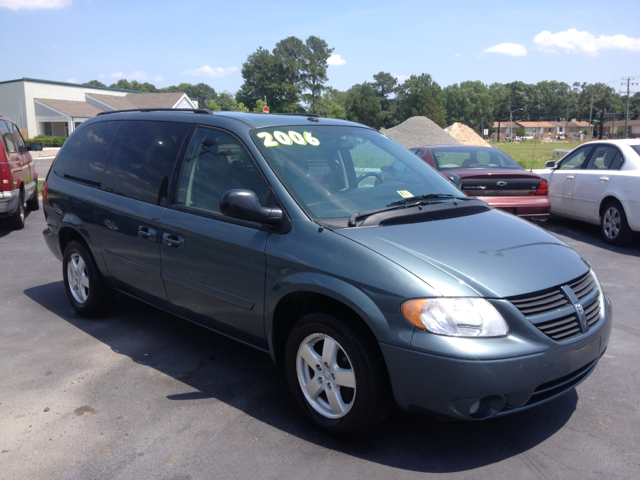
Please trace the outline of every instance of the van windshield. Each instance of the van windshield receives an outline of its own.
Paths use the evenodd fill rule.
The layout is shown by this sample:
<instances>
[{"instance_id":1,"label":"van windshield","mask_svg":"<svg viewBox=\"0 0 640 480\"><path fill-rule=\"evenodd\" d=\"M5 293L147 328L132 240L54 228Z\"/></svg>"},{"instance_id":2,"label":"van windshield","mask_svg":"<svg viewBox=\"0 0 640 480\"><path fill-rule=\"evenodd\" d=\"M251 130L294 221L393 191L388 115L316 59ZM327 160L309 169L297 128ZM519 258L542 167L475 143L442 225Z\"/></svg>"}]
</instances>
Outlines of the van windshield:
<instances>
[{"instance_id":1,"label":"van windshield","mask_svg":"<svg viewBox=\"0 0 640 480\"><path fill-rule=\"evenodd\" d=\"M454 185L409 151L375 131L365 128L345 126L282 126L257 129L252 133L254 141L269 164L289 192L310 217L317 219L348 218L355 213L383 208L397 200L431 194L446 194L454 196L465 196Z\"/></svg>"}]
</instances>

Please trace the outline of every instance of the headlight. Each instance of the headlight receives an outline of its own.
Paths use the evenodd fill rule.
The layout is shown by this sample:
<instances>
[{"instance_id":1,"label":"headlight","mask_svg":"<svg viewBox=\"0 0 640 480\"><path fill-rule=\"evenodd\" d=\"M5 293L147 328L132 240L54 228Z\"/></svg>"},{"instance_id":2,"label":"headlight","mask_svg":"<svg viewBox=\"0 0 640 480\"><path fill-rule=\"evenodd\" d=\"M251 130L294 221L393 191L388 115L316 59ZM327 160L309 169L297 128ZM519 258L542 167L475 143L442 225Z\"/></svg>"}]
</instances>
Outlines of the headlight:
<instances>
[{"instance_id":1,"label":"headlight","mask_svg":"<svg viewBox=\"0 0 640 480\"><path fill-rule=\"evenodd\" d=\"M409 322L418 328L442 335L462 337L492 337L503 336L508 333L508 327L505 321L498 311L485 299L477 298L433 298L408 300L402 304L402 313Z\"/></svg>"}]
</instances>

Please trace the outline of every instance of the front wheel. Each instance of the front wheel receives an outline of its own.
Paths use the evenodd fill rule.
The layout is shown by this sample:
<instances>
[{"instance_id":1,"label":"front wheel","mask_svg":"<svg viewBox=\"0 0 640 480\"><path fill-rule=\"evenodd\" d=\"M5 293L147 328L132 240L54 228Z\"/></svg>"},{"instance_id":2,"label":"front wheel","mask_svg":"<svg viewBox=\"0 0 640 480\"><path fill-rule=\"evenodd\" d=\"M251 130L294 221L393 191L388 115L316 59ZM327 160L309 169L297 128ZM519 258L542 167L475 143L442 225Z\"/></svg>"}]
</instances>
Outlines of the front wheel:
<instances>
[{"instance_id":1,"label":"front wheel","mask_svg":"<svg viewBox=\"0 0 640 480\"><path fill-rule=\"evenodd\" d=\"M620 246L626 245L630 243L633 237L633 233L629 227L623 207L618 201L612 200L605 205L601 219L601 232L606 242L611 245Z\"/></svg>"},{"instance_id":2,"label":"front wheel","mask_svg":"<svg viewBox=\"0 0 640 480\"><path fill-rule=\"evenodd\" d=\"M392 400L386 367L376 343L366 334L329 315L314 313L303 316L290 332L285 353L285 367L290 387L302 408L315 425L330 433L345 435L365 432L374 428L385 420L392 408Z\"/></svg>"},{"instance_id":3,"label":"front wheel","mask_svg":"<svg viewBox=\"0 0 640 480\"><path fill-rule=\"evenodd\" d=\"M113 298L113 291L105 284L92 256L82 244L72 241L66 247L63 258L63 270L64 284L68 299L74 309L83 316L94 316L103 312L108 303Z\"/></svg>"}]
</instances>

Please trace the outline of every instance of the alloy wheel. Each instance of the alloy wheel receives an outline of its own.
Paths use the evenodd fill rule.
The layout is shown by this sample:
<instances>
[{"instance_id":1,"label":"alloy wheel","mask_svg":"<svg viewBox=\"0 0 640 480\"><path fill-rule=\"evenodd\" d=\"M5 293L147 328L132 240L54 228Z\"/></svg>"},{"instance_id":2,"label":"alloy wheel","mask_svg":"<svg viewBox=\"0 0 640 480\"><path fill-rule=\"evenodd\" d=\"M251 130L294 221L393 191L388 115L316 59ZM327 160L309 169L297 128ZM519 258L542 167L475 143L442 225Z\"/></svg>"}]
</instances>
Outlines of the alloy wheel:
<instances>
[{"instance_id":1,"label":"alloy wheel","mask_svg":"<svg viewBox=\"0 0 640 480\"><path fill-rule=\"evenodd\" d=\"M296 360L296 367L299 384L306 399L313 408L325 418L336 419L346 416L353 406L356 395L356 376L351 361L344 349L336 340L325 334L316 333L306 337L299 347Z\"/></svg>"},{"instance_id":2,"label":"alloy wheel","mask_svg":"<svg viewBox=\"0 0 640 480\"><path fill-rule=\"evenodd\" d=\"M606 237L610 239L615 239L618 235L620 233L622 220L619 210L616 207L612 206L607 208L604 215L603 224L603 231Z\"/></svg>"},{"instance_id":3,"label":"alloy wheel","mask_svg":"<svg viewBox=\"0 0 640 480\"><path fill-rule=\"evenodd\" d=\"M87 301L89 294L89 287L90 285L86 265L82 257L78 253L73 253L71 256L67 265L67 279L71 294L77 303L83 304Z\"/></svg>"}]
</instances>

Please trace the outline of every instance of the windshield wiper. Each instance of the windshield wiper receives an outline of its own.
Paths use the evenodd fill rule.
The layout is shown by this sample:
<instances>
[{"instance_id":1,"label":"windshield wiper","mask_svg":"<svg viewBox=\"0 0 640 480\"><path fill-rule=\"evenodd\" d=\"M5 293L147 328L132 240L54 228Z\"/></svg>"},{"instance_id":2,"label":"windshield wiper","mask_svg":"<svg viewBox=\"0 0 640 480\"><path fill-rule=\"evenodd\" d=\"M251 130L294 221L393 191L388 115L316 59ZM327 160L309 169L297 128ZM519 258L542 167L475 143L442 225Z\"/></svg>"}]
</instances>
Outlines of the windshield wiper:
<instances>
[{"instance_id":1,"label":"windshield wiper","mask_svg":"<svg viewBox=\"0 0 640 480\"><path fill-rule=\"evenodd\" d=\"M458 197L451 194L431 193L427 194L405 198L390 203L386 206L390 207L398 205L405 205L410 202L415 202L423 200L434 199L438 199L442 198L445 199L468 200L471 198L467 197Z\"/></svg>"}]
</instances>

